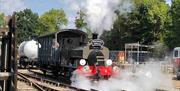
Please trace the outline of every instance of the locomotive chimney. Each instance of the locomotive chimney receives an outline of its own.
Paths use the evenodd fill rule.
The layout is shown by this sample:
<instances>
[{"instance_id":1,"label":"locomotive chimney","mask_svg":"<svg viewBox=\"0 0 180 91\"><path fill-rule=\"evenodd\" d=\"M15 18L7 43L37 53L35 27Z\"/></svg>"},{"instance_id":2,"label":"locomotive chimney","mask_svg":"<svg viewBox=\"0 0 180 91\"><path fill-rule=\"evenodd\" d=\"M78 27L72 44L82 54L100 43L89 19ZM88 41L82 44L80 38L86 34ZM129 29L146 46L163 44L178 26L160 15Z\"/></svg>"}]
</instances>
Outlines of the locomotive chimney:
<instances>
[{"instance_id":1,"label":"locomotive chimney","mask_svg":"<svg viewBox=\"0 0 180 91\"><path fill-rule=\"evenodd\" d=\"M97 39L98 38L98 34L96 33L92 33L92 39Z\"/></svg>"}]
</instances>

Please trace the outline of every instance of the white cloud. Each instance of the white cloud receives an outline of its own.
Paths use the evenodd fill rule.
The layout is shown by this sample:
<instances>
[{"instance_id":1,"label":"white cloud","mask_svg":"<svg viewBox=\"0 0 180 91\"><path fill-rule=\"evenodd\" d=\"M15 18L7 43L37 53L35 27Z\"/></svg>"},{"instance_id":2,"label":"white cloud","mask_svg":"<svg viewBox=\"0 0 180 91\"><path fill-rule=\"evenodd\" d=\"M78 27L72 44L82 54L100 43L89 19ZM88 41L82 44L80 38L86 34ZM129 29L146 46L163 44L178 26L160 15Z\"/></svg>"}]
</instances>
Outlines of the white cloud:
<instances>
[{"instance_id":1,"label":"white cloud","mask_svg":"<svg viewBox=\"0 0 180 91\"><path fill-rule=\"evenodd\" d=\"M166 0L166 3L170 5L172 4L172 1L170 0Z\"/></svg>"},{"instance_id":2,"label":"white cloud","mask_svg":"<svg viewBox=\"0 0 180 91\"><path fill-rule=\"evenodd\" d=\"M10 15L11 14L15 11L19 11L25 9L26 7L23 0L0 0L0 12L2 12L6 14L6 15Z\"/></svg>"}]
</instances>

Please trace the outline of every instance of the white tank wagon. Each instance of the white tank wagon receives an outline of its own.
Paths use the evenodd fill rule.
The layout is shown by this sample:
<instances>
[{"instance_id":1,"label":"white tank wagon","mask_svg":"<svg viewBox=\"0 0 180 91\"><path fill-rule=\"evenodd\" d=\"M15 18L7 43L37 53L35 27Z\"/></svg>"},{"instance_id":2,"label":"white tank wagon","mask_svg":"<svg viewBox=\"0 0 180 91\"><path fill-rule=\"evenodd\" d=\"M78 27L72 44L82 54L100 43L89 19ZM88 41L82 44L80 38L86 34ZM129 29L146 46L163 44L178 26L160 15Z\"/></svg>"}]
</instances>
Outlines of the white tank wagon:
<instances>
[{"instance_id":1,"label":"white tank wagon","mask_svg":"<svg viewBox=\"0 0 180 91\"><path fill-rule=\"evenodd\" d=\"M36 63L38 55L38 44L40 48L40 45L37 41L33 40L29 40L31 41L25 41L20 44L18 51L20 57L19 62L20 67L24 67L25 68L30 65L32 66Z\"/></svg>"}]
</instances>

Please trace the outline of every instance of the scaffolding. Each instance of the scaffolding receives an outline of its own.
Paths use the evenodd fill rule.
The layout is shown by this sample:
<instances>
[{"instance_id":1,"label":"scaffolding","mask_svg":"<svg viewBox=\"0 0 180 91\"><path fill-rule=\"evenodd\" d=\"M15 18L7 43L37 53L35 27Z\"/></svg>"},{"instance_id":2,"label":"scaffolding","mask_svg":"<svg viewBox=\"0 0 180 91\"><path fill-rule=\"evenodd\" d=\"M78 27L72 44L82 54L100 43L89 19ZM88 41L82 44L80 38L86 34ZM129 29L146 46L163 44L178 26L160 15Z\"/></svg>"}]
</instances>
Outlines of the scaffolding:
<instances>
[{"instance_id":1,"label":"scaffolding","mask_svg":"<svg viewBox=\"0 0 180 91\"><path fill-rule=\"evenodd\" d=\"M143 45L138 42L136 43L126 43L125 46L125 59L127 62L128 58L132 58L133 60L133 54L137 54L135 55L136 57L135 56L134 60L139 63L140 62L142 62L140 58L141 58L141 55L140 54L144 53L145 54L149 54L152 52L150 50L154 47L151 45Z\"/></svg>"}]
</instances>

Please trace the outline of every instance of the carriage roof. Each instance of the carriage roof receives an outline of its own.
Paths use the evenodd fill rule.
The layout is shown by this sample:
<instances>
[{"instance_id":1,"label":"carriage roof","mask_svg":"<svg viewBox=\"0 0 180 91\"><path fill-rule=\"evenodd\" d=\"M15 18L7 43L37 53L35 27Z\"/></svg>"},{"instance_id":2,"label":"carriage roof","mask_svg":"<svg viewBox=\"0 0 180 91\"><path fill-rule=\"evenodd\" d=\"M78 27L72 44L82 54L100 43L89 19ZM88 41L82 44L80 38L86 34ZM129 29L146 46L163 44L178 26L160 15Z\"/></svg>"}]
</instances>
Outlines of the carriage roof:
<instances>
[{"instance_id":1,"label":"carriage roof","mask_svg":"<svg viewBox=\"0 0 180 91\"><path fill-rule=\"evenodd\" d=\"M174 50L180 50L180 47L175 47Z\"/></svg>"},{"instance_id":2,"label":"carriage roof","mask_svg":"<svg viewBox=\"0 0 180 91\"><path fill-rule=\"evenodd\" d=\"M68 33L69 34L74 33L79 35L83 35L83 36L87 37L87 35L84 31L76 29L62 29L56 32L44 35L43 35L38 38L46 37L50 36L55 37L55 35L60 34Z\"/></svg>"}]
</instances>

